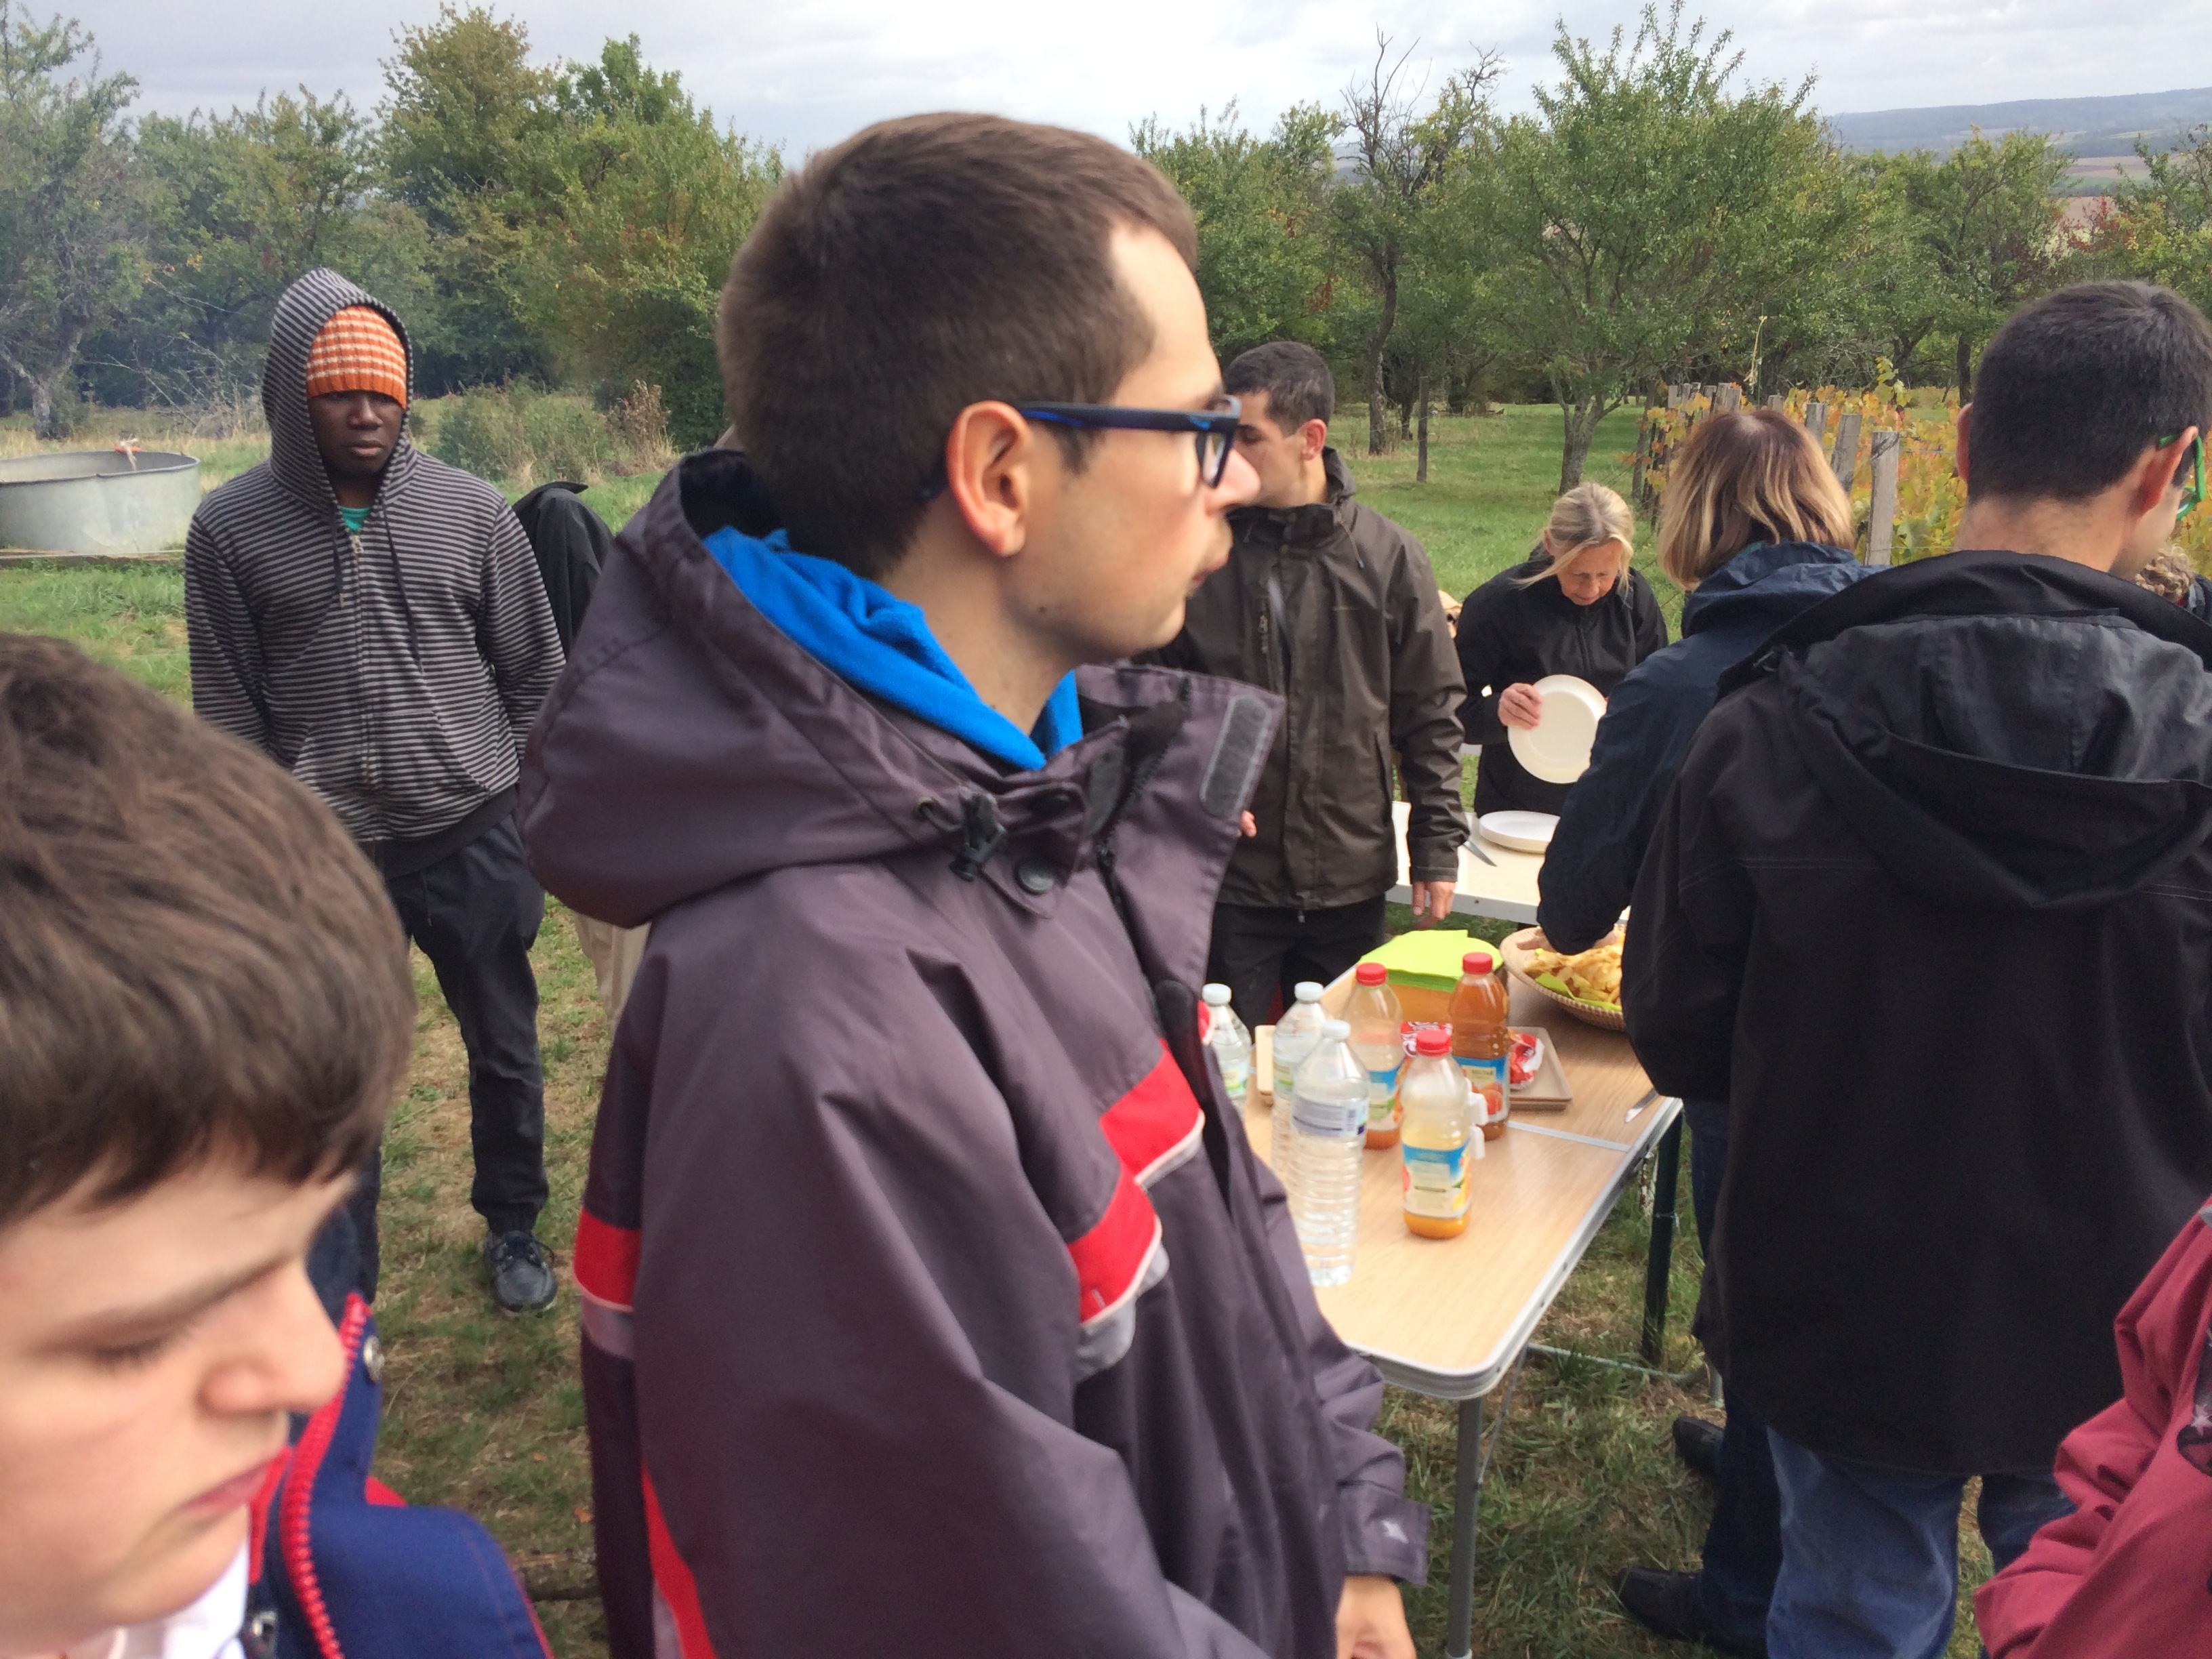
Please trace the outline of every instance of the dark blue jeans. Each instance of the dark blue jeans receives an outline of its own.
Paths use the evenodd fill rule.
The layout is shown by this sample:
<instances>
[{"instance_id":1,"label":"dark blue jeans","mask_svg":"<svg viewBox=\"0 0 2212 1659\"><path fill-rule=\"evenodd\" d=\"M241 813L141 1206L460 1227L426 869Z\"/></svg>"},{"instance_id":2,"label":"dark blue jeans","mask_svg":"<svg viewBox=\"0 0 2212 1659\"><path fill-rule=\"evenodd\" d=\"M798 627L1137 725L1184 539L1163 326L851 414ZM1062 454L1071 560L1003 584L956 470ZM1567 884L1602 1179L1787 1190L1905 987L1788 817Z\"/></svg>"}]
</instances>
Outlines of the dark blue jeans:
<instances>
[{"instance_id":1,"label":"dark blue jeans","mask_svg":"<svg viewBox=\"0 0 2212 1659\"><path fill-rule=\"evenodd\" d=\"M1782 1498L1784 1557L1766 1631L1771 1659L1939 1659L1948 1646L1956 1609L1958 1516L1967 1478L1894 1469L1823 1456L1768 1431ZM1999 1571L2018 1558L2039 1527L2073 1510L2046 1468L1984 1473L1977 1513L1978 1527Z\"/></svg>"},{"instance_id":2,"label":"dark blue jeans","mask_svg":"<svg viewBox=\"0 0 2212 1659\"><path fill-rule=\"evenodd\" d=\"M1781 1560L1780 1498L1770 1453L1766 1425L1745 1403L1730 1396L1719 1456L1717 1496L1705 1543L1698 1589L1708 1626L1725 1639L1750 1645L1762 1640ZM1685 1102L1691 1142L1692 1198L1701 1249L1709 1254L1728 1155L1728 1115L1724 1103Z\"/></svg>"}]
</instances>

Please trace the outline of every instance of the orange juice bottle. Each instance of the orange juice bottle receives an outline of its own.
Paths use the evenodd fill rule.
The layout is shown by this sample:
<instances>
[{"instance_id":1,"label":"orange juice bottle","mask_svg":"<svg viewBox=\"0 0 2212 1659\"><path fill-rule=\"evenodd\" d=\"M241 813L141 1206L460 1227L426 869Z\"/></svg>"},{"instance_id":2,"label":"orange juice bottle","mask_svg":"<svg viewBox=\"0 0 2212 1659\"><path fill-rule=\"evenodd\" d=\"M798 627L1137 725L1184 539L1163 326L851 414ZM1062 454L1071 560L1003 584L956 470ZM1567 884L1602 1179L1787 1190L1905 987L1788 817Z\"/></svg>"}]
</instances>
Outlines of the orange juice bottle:
<instances>
[{"instance_id":1,"label":"orange juice bottle","mask_svg":"<svg viewBox=\"0 0 2212 1659\"><path fill-rule=\"evenodd\" d=\"M1388 982L1388 970L1382 963L1361 962L1356 969L1356 985L1344 1012L1352 1029L1349 1045L1370 1079L1370 1108L1364 1143L1370 1150L1395 1146L1399 1137L1398 1079L1405 1060L1402 1008Z\"/></svg>"},{"instance_id":2,"label":"orange juice bottle","mask_svg":"<svg viewBox=\"0 0 2212 1659\"><path fill-rule=\"evenodd\" d=\"M1469 1095L1462 1074L1450 1054L1450 1035L1443 1030L1429 1029L1417 1033L1415 1055L1406 1066L1398 1090L1401 1117L1401 1210L1407 1227L1418 1237L1452 1238L1466 1231L1470 1208L1468 1158L1482 1156L1483 1140L1473 1130Z\"/></svg>"},{"instance_id":3,"label":"orange juice bottle","mask_svg":"<svg viewBox=\"0 0 2212 1659\"><path fill-rule=\"evenodd\" d=\"M1508 1024L1508 994L1488 951L1475 950L1464 954L1462 976L1449 1006L1452 1051L1480 1107L1478 1119L1485 1139L1495 1139L1503 1135L1510 1110L1509 1064L1512 1037Z\"/></svg>"}]
</instances>

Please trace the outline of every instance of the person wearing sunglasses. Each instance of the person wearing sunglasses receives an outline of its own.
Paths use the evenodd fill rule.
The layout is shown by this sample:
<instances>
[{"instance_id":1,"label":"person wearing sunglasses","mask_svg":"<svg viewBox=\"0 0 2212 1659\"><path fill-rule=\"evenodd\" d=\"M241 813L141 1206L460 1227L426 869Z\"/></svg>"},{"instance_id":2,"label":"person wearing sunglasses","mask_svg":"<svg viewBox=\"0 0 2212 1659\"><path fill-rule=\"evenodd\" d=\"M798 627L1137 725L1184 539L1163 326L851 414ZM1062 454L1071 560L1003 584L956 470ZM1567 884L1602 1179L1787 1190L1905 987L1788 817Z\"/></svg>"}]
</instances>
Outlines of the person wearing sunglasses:
<instances>
[{"instance_id":1,"label":"person wearing sunglasses","mask_svg":"<svg viewBox=\"0 0 2212 1659\"><path fill-rule=\"evenodd\" d=\"M719 343L735 444L686 458L615 545L530 758L524 818L546 885L585 914L653 930L615 1036L575 1253L601 1582L612 1657L996 1655L1413 1659L1397 1582L1425 1575L1427 1510L1405 1498L1402 1455L1373 1431L1382 1382L1321 1317L1278 1184L1253 1156L1197 1025L1210 911L1279 713L1263 691L1126 659L1165 643L1231 548L1230 515L1258 490L1206 329L1190 210L1152 165L1093 136L947 113L882 123L814 157L780 187L738 254L722 300Z\"/></svg>"},{"instance_id":2,"label":"person wearing sunglasses","mask_svg":"<svg viewBox=\"0 0 2212 1659\"><path fill-rule=\"evenodd\" d=\"M1228 985L1240 1019L1256 1027L1300 980L1334 981L1382 939L1384 897L1399 874L1392 754L1407 799L1413 907L1421 926L1449 915L1467 823L1462 809L1459 710L1465 690L1450 629L1425 550L1401 527L1355 500L1352 475L1327 438L1335 395L1328 366L1313 348L1287 340L1251 348L1229 365L1224 385L1242 401L1236 444L1261 481L1256 499L1231 514L1235 539L1229 562L1190 599L1182 632L1158 658L1174 666L1263 686L1287 702L1254 796L1255 832L1237 847L1215 909L1208 977Z\"/></svg>"},{"instance_id":3,"label":"person wearing sunglasses","mask_svg":"<svg viewBox=\"0 0 2212 1659\"><path fill-rule=\"evenodd\" d=\"M2212 416L2212 325L2183 297L2143 283L2072 286L2017 310L1990 340L1958 426L1957 463L1967 492L1953 552L1870 575L1785 623L1728 674L1683 763L1635 886L1626 945L1623 1012L1635 1052L1662 1092L1728 1103L1729 1153L1711 1235L1727 1391L1765 1420L1780 1501L1781 1562L1763 1632L1770 1659L1935 1659L1952 1634L1962 1496L1978 1477L1977 1522L2000 1570L2074 1505L2051 1474L2061 1439L2120 1394L2112 1322L2212 1184L2212 1017L2204 917L2212 913L2212 630L2131 579L2166 542L2197 483L2195 453Z\"/></svg>"}]
</instances>

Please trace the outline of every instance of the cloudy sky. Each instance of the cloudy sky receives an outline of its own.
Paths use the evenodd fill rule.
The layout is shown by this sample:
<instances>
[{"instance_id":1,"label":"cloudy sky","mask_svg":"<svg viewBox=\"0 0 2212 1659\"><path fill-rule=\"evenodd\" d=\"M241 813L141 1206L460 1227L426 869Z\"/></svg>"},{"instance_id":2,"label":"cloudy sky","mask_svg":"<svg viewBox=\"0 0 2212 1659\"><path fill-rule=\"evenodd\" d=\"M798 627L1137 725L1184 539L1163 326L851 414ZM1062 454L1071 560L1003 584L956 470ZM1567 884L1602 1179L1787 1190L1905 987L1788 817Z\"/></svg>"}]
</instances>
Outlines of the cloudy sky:
<instances>
[{"instance_id":1,"label":"cloudy sky","mask_svg":"<svg viewBox=\"0 0 2212 1659\"><path fill-rule=\"evenodd\" d=\"M1525 108L1531 80L1546 76L1559 0L1126 0L1010 7L981 0L817 0L749 8L722 0L660 0L648 7L593 5L577 0L509 0L495 9L523 18L539 56L594 56L604 37L637 32L649 62L681 70L687 84L739 130L803 153L884 115L961 106L1059 122L1124 139L1131 122L1156 112L1173 126L1234 98L1255 128L1297 100L1330 101L1372 57L1378 26L1438 72L1481 47L1501 49L1508 64L1502 100ZM1709 0L1705 14L1735 30L1752 76L1790 82L1817 70L1816 102L1830 112L2160 90L2212 82L2212 4L2106 11L2073 0ZM107 64L140 78L143 109L223 108L301 83L374 106L395 27L435 17L436 0L334 10L295 0L78 0L66 9L94 29ZM1599 38L1638 14L1634 0L1574 0L1564 11L1575 33Z\"/></svg>"}]
</instances>

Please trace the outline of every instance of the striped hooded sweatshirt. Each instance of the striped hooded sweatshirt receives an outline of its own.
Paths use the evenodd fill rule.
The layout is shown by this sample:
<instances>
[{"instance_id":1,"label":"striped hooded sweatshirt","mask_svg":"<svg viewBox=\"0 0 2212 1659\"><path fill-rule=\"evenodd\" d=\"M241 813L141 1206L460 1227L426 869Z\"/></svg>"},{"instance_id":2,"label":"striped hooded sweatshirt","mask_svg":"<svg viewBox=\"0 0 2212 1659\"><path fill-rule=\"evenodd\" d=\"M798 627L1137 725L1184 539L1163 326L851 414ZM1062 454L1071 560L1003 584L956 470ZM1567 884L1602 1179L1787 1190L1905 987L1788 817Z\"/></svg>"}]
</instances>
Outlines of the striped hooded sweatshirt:
<instances>
[{"instance_id":1,"label":"striped hooded sweatshirt","mask_svg":"<svg viewBox=\"0 0 2212 1659\"><path fill-rule=\"evenodd\" d=\"M465 844L511 811L520 752L530 726L562 668L562 653L532 550L514 512L496 489L415 448L403 428L361 534L348 532L308 419L306 364L313 337L337 310L365 305L386 316L412 356L404 328L391 310L335 272L318 268L291 283L276 304L262 389L272 445L270 459L210 494L194 516L185 546L186 607L194 707L203 717L258 745L323 797L388 875L407 873Z\"/></svg>"},{"instance_id":2,"label":"striped hooded sweatshirt","mask_svg":"<svg viewBox=\"0 0 2212 1659\"><path fill-rule=\"evenodd\" d=\"M1334 1334L1317 1306L1279 1184L1254 1156L1197 1025L1211 910L1280 705L1267 693L1215 678L1135 667L1080 669L1029 739L974 699L908 694L854 636L896 633L896 602L852 605L841 625L793 600L774 511L741 457L714 450L685 459L618 538L526 764L519 820L539 878L586 915L653 928L610 1054L575 1250L599 1569L613 1659L1336 1659L1335 1611L1346 1573L1423 1577L1428 1511L1404 1497L1401 1455L1373 1431L1382 1379Z\"/></svg>"}]
</instances>

